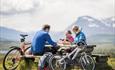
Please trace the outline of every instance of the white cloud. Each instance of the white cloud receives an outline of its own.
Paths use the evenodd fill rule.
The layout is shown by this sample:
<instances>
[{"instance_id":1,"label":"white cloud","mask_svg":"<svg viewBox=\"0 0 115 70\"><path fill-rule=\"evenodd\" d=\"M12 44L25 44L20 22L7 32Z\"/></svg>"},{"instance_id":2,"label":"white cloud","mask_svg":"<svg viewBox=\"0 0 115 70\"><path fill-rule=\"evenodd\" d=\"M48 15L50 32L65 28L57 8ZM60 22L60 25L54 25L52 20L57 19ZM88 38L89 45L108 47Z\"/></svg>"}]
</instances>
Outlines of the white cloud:
<instances>
[{"instance_id":1,"label":"white cloud","mask_svg":"<svg viewBox=\"0 0 115 70\"><path fill-rule=\"evenodd\" d=\"M115 17L111 18L112 19L110 20L115 22Z\"/></svg>"},{"instance_id":2,"label":"white cloud","mask_svg":"<svg viewBox=\"0 0 115 70\"><path fill-rule=\"evenodd\" d=\"M114 29L115 27L115 22L113 25Z\"/></svg>"},{"instance_id":3,"label":"white cloud","mask_svg":"<svg viewBox=\"0 0 115 70\"><path fill-rule=\"evenodd\" d=\"M27 12L31 11L35 9L35 4L36 6L35 0L0 0L0 5L1 3L0 8L0 14L14 14L22 12ZM38 2L38 4L39 4L39 3Z\"/></svg>"},{"instance_id":4,"label":"white cloud","mask_svg":"<svg viewBox=\"0 0 115 70\"><path fill-rule=\"evenodd\" d=\"M70 25L75 21L77 20L77 17L87 15L98 18L102 18L109 17L113 16L115 11L114 6L114 0L0 0L1 4L0 6L0 10L2 10L2 12L1 14L3 14L0 18L1 25L0 26L3 26L16 29L22 31L32 31L38 29L44 24L50 24L52 27L51 31L52 30L57 31L61 31L65 29L66 27ZM12 14L9 16L10 15L5 15L2 13L7 13ZM16 13L15 15L11 15L13 14L11 13ZM32 12L33 13L28 13L28 12ZM21 12L21 14L19 13L17 12Z\"/></svg>"}]
</instances>

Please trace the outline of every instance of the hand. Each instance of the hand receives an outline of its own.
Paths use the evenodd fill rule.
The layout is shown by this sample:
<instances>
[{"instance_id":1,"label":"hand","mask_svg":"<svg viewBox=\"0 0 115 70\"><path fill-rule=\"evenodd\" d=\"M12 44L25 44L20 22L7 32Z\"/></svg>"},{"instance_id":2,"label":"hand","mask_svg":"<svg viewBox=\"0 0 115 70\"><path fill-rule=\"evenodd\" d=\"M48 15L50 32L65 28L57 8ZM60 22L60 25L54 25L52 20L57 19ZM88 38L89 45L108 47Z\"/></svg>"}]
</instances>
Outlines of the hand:
<instances>
[{"instance_id":1,"label":"hand","mask_svg":"<svg viewBox=\"0 0 115 70\"><path fill-rule=\"evenodd\" d=\"M57 46L60 47L64 45L63 43L57 43Z\"/></svg>"}]
</instances>

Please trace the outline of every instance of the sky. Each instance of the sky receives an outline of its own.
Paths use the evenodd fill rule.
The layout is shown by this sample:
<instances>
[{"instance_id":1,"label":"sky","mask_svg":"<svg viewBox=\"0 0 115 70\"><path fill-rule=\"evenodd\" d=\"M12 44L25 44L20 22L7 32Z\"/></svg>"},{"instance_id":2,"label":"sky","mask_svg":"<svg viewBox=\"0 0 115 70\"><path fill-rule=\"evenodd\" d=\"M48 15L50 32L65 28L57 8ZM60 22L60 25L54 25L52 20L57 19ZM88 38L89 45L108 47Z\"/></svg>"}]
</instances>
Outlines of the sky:
<instances>
[{"instance_id":1,"label":"sky","mask_svg":"<svg viewBox=\"0 0 115 70\"><path fill-rule=\"evenodd\" d=\"M0 26L3 26L9 28L15 29L20 31L25 32L37 31L37 30L41 29L42 25L46 24L50 24L51 26L51 30L54 31L63 31L65 29L74 22L76 21L78 17L87 15L90 16L94 17L98 19L101 19L110 17L115 16L115 10L114 5L115 0L0 0Z\"/></svg>"}]
</instances>

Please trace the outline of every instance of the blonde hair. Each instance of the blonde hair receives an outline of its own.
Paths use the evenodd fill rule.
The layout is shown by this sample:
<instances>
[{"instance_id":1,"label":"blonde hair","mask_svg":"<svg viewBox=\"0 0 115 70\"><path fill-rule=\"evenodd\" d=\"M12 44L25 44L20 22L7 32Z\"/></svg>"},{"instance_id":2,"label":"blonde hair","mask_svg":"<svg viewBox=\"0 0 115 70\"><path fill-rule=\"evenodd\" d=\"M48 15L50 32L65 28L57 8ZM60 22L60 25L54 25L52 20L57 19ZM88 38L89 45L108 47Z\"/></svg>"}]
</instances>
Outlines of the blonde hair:
<instances>
[{"instance_id":1,"label":"blonde hair","mask_svg":"<svg viewBox=\"0 0 115 70\"><path fill-rule=\"evenodd\" d=\"M79 26L73 26L73 30L78 31L79 30Z\"/></svg>"}]
</instances>

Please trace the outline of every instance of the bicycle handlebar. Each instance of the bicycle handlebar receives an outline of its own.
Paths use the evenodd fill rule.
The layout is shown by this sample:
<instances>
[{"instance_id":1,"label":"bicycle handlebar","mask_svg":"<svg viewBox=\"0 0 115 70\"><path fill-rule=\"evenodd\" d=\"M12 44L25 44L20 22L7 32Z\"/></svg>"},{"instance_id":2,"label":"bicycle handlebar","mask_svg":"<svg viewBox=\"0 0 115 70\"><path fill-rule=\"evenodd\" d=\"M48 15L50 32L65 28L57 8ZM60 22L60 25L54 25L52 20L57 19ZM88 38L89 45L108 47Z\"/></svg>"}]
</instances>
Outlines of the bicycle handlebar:
<instances>
[{"instance_id":1,"label":"bicycle handlebar","mask_svg":"<svg viewBox=\"0 0 115 70\"><path fill-rule=\"evenodd\" d=\"M20 34L21 37L25 38L25 37L29 35L25 34Z\"/></svg>"}]
</instances>

